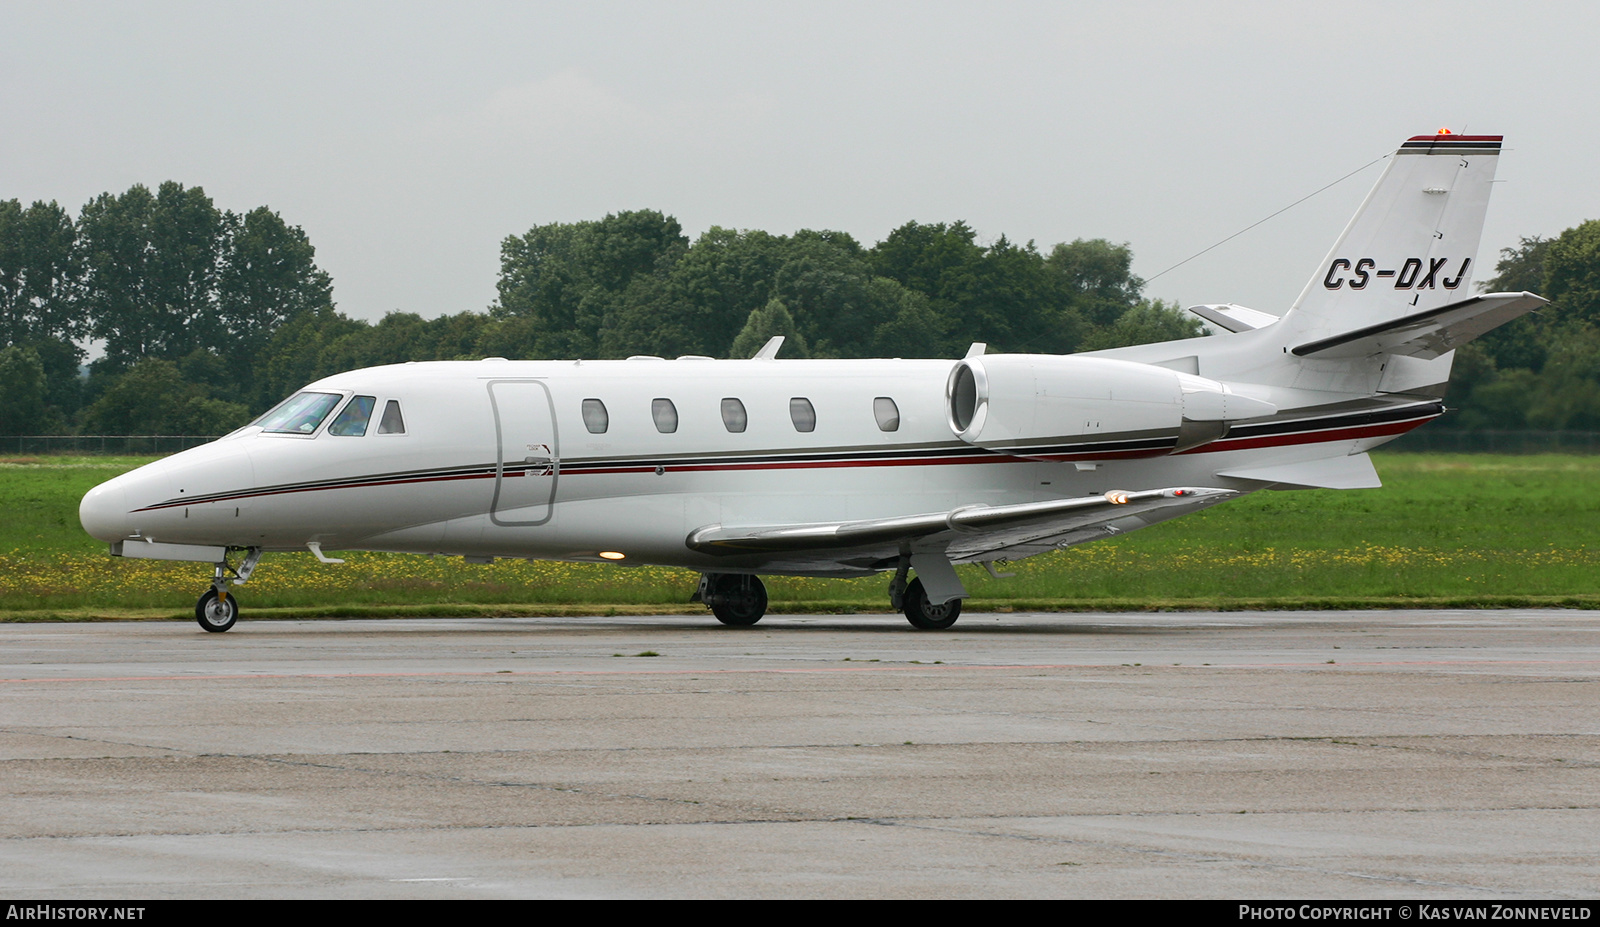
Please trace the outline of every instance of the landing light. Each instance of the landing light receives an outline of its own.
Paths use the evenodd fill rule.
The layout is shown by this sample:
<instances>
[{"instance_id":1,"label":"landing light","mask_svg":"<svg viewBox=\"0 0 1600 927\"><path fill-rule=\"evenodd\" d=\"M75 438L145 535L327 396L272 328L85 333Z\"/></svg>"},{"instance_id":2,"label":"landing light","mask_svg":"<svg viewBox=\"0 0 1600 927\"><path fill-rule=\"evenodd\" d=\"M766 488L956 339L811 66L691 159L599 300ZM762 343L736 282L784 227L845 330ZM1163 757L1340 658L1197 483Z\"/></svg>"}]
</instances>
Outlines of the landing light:
<instances>
[{"instance_id":1,"label":"landing light","mask_svg":"<svg viewBox=\"0 0 1600 927\"><path fill-rule=\"evenodd\" d=\"M603 551L598 554L601 558L615 561L625 559L625 554L614 551Z\"/></svg>"}]
</instances>

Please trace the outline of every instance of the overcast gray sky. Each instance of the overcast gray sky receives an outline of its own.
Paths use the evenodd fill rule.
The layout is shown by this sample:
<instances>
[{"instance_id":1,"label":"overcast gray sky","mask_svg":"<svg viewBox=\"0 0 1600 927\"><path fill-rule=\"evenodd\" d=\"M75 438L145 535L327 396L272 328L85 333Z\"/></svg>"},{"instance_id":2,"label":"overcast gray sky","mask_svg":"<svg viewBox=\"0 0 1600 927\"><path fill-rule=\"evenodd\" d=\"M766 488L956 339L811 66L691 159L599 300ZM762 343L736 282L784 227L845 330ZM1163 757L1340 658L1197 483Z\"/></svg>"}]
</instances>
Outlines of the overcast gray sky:
<instances>
[{"instance_id":1,"label":"overcast gray sky","mask_svg":"<svg viewBox=\"0 0 1600 927\"><path fill-rule=\"evenodd\" d=\"M1552 235L1600 213L1597 110L1600 3L1276 3L618 2L554 3L47 3L0 0L0 199L56 200L75 214L92 195L170 180L204 187L222 209L268 205L308 233L344 313L371 320L396 309L430 316L484 308L494 299L500 240L536 225L649 207L676 216L692 237L714 225L788 233L801 228L846 230L868 246L905 221L967 221L982 237L1051 244L1083 237L1130 242L1138 274L1148 277L1395 148L1403 138L1441 128L1507 136L1479 266L1524 235ZM1153 282L1147 294L1189 303L1233 301L1276 313L1292 301L1382 168L1377 164L1293 210Z\"/></svg>"}]
</instances>

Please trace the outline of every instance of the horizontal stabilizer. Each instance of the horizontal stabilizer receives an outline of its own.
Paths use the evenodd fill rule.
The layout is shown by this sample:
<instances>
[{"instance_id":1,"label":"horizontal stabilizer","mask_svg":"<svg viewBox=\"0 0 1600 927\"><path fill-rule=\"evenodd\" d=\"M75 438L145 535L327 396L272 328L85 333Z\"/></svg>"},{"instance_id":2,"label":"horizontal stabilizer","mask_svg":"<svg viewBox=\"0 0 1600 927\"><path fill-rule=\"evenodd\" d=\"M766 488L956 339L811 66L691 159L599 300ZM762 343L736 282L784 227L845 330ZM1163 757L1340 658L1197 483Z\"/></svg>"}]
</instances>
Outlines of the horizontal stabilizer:
<instances>
[{"instance_id":1,"label":"horizontal stabilizer","mask_svg":"<svg viewBox=\"0 0 1600 927\"><path fill-rule=\"evenodd\" d=\"M1209 488L1171 488L1132 492L1113 491L1093 496L1000 506L973 505L939 513L838 523L731 527L713 524L690 533L686 546L702 553L731 555L756 552L846 550L922 539L941 534L968 536L1032 525L1051 527L1058 525L1065 530L1117 519L1144 509L1213 501L1238 495L1232 490Z\"/></svg>"},{"instance_id":2,"label":"horizontal stabilizer","mask_svg":"<svg viewBox=\"0 0 1600 927\"><path fill-rule=\"evenodd\" d=\"M1433 359L1545 304L1549 301L1529 292L1484 294L1362 328L1344 334L1307 343L1291 349L1299 357L1329 358L1353 358L1384 354L1393 354Z\"/></svg>"},{"instance_id":3,"label":"horizontal stabilizer","mask_svg":"<svg viewBox=\"0 0 1600 927\"><path fill-rule=\"evenodd\" d=\"M1218 476L1305 488L1349 489L1381 487L1381 482L1368 455L1363 453L1349 456L1325 458L1303 462L1219 471Z\"/></svg>"},{"instance_id":4,"label":"horizontal stabilizer","mask_svg":"<svg viewBox=\"0 0 1600 927\"><path fill-rule=\"evenodd\" d=\"M1187 311L1227 331L1235 333L1259 329L1279 321L1278 316L1234 304L1206 304L1188 307Z\"/></svg>"}]
</instances>

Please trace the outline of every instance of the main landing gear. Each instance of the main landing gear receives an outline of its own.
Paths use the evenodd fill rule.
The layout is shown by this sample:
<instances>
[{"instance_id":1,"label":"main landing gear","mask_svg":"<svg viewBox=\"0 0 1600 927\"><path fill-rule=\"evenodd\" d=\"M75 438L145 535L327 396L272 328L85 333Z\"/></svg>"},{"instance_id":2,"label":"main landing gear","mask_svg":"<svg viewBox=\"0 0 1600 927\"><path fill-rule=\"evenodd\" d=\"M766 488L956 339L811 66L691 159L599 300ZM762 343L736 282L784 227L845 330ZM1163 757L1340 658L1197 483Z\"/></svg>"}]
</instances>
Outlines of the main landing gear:
<instances>
[{"instance_id":1,"label":"main landing gear","mask_svg":"<svg viewBox=\"0 0 1600 927\"><path fill-rule=\"evenodd\" d=\"M212 585L196 603L195 614L198 624L208 632L220 633L228 630L236 623L239 613L237 598L230 591L230 587L245 584L263 554L261 548L248 548L245 557L237 568L232 567L226 559L216 564Z\"/></svg>"},{"instance_id":2,"label":"main landing gear","mask_svg":"<svg viewBox=\"0 0 1600 927\"><path fill-rule=\"evenodd\" d=\"M758 576L743 574L723 574L707 573L702 576L696 599L706 604L721 623L731 626L753 626L764 616L769 601L764 585Z\"/></svg>"},{"instance_id":3,"label":"main landing gear","mask_svg":"<svg viewBox=\"0 0 1600 927\"><path fill-rule=\"evenodd\" d=\"M912 580L906 588L901 605L904 615L913 627L920 630L942 630L950 628L957 620L961 611L961 598L952 599L941 605L933 604L926 593L921 578Z\"/></svg>"},{"instance_id":4,"label":"main landing gear","mask_svg":"<svg viewBox=\"0 0 1600 927\"><path fill-rule=\"evenodd\" d=\"M768 604L768 596L761 579L755 575L706 573L702 575L698 590L692 600L705 603L720 622L726 625L743 627L755 625L764 615ZM941 604L935 604L927 592L921 577L906 581L909 574L909 557L895 575L890 587L890 600L894 607L902 611L911 625L918 630L943 630L954 626L961 612L961 598L952 598Z\"/></svg>"},{"instance_id":5,"label":"main landing gear","mask_svg":"<svg viewBox=\"0 0 1600 927\"><path fill-rule=\"evenodd\" d=\"M910 555L903 556L890 584L889 592L891 604L903 613L911 625L918 630L944 630L954 625L961 612L961 598L953 598L942 604L934 604L927 593L923 580L920 576L907 582L912 559ZM940 562L953 580L954 574L947 562L942 560L931 563L937 575Z\"/></svg>"}]
</instances>

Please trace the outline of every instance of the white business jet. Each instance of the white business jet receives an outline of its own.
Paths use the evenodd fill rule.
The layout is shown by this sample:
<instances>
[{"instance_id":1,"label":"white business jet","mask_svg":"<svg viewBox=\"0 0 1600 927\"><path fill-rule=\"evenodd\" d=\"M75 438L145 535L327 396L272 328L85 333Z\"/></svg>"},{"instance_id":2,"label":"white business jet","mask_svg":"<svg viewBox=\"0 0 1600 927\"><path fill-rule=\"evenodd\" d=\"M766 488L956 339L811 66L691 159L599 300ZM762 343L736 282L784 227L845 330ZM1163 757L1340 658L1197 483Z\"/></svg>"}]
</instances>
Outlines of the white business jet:
<instances>
[{"instance_id":1,"label":"white business jet","mask_svg":"<svg viewBox=\"0 0 1600 927\"><path fill-rule=\"evenodd\" d=\"M917 629L949 628L967 592L953 565L1011 560L1131 531L1261 489L1376 487L1380 484L1366 452L1441 414L1454 348L1546 302L1529 292L1470 296L1472 271L1502 138L1441 133L1406 140L1294 304L1281 317L1227 303L1191 309L1223 332L1213 336L1073 355L988 354L976 343L962 360L783 360L776 337L751 360L639 357L615 361L510 361L408 363L347 372L314 382L244 429L103 483L81 501L81 524L117 556L214 563L214 579L196 606L206 631L227 631L239 615L233 587L247 581L265 551L344 550L463 555L470 562L517 558L680 566L702 572L697 597L726 625L754 625L768 605L760 574L848 577L890 572L889 599Z\"/></svg>"}]
</instances>

